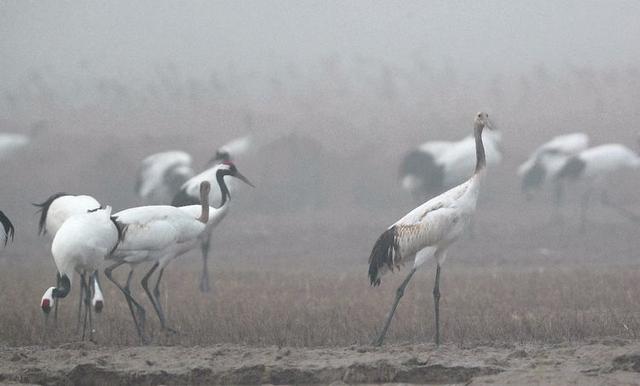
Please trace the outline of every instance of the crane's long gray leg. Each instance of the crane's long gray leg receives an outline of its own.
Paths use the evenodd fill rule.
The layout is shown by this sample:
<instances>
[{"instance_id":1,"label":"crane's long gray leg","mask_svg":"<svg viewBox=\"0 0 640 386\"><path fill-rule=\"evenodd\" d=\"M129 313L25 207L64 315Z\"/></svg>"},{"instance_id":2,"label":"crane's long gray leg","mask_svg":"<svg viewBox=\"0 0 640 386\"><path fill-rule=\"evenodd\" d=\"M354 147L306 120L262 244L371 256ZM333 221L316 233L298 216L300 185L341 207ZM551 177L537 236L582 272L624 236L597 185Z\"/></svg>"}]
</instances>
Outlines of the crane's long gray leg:
<instances>
[{"instance_id":1,"label":"crane's long gray leg","mask_svg":"<svg viewBox=\"0 0 640 386\"><path fill-rule=\"evenodd\" d=\"M435 340L436 346L439 346L440 342L439 316L439 303L441 295L439 290L440 278L441 267L439 263L437 265L435 282L434 285L433 293L435 312Z\"/></svg>"},{"instance_id":2,"label":"crane's long gray leg","mask_svg":"<svg viewBox=\"0 0 640 386\"><path fill-rule=\"evenodd\" d=\"M583 195L581 200L580 221L580 233L584 233L586 229L587 213L588 208L590 199L592 193L591 189L588 189Z\"/></svg>"},{"instance_id":3,"label":"crane's long gray leg","mask_svg":"<svg viewBox=\"0 0 640 386\"><path fill-rule=\"evenodd\" d=\"M159 285L164 272L164 268L162 268L159 273L158 276L153 292L153 294L155 298L158 309L163 317L161 321L162 324L164 329L173 333L179 333L174 329L167 326L166 327L166 322L164 320L164 310L163 310L161 301L160 296Z\"/></svg>"},{"instance_id":4,"label":"crane's long gray leg","mask_svg":"<svg viewBox=\"0 0 640 386\"><path fill-rule=\"evenodd\" d=\"M410 280L416 271L416 268L412 268L412 269L402 283L398 288L396 292L396 297L393 304L391 309L388 315L384 326L378 338L372 343L376 346L381 346L397 307L400 300L404 294L405 289Z\"/></svg>"},{"instance_id":5,"label":"crane's long gray leg","mask_svg":"<svg viewBox=\"0 0 640 386\"><path fill-rule=\"evenodd\" d=\"M205 237L201 244L201 248L203 261L203 266L201 274L200 283L199 287L201 292L209 292L210 290L209 278L208 265L208 259L209 251L210 247L211 233L208 233Z\"/></svg>"},{"instance_id":6,"label":"crane's long gray leg","mask_svg":"<svg viewBox=\"0 0 640 386\"><path fill-rule=\"evenodd\" d=\"M58 303L59 303L56 299L54 306L54 328L57 329L57 323L58 317L57 319L58 311ZM59 272L57 272L56 275L56 286L58 289L61 285L60 280L61 282L61 276Z\"/></svg>"},{"instance_id":7,"label":"crane's long gray leg","mask_svg":"<svg viewBox=\"0 0 640 386\"><path fill-rule=\"evenodd\" d=\"M84 291L84 302L85 308L83 325L82 332L82 340L84 341L86 334L87 326L87 322L89 325L89 339L92 340L92 331L91 300L91 294L90 283L85 281L86 276L84 272L81 277L82 284Z\"/></svg>"},{"instance_id":8,"label":"crane's long gray leg","mask_svg":"<svg viewBox=\"0 0 640 386\"><path fill-rule=\"evenodd\" d=\"M77 316L76 331L76 333L79 333L82 316L82 310L83 298L85 294L85 274L84 272L80 274L80 283L79 290L80 288L79 296L79 300ZM84 333L83 331L83 335L84 337Z\"/></svg>"},{"instance_id":9,"label":"crane's long gray leg","mask_svg":"<svg viewBox=\"0 0 640 386\"><path fill-rule=\"evenodd\" d=\"M162 329L172 332L176 332L175 330L166 326L166 322L164 314L162 308L160 304L159 298L153 296L151 292L148 287L148 281L153 272L158 268L159 264L157 261L143 278L141 283L155 310L161 324ZM154 292L159 291L158 286L161 279L164 268L162 268L159 275Z\"/></svg>"},{"instance_id":10,"label":"crane's long gray leg","mask_svg":"<svg viewBox=\"0 0 640 386\"><path fill-rule=\"evenodd\" d=\"M144 323L145 313L144 309L131 295L129 289L131 278L133 273L133 269L130 270L127 280L126 287L122 287L112 276L112 271L119 266L126 263L123 261L119 261L105 269L105 276L119 288L124 295L130 311L139 337L143 344L147 342L147 341L144 335ZM134 309L134 304L141 317L141 323L139 323L136 317Z\"/></svg>"}]
</instances>

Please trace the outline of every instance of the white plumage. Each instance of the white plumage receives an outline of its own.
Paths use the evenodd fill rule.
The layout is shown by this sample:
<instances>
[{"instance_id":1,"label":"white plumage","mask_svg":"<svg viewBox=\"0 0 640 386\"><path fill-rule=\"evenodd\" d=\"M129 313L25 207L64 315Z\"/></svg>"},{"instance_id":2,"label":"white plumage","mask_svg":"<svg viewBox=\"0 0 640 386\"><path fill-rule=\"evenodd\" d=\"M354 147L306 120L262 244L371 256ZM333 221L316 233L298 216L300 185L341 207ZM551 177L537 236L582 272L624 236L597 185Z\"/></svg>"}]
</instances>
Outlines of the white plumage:
<instances>
[{"instance_id":1,"label":"white plumage","mask_svg":"<svg viewBox=\"0 0 640 386\"><path fill-rule=\"evenodd\" d=\"M136 188L137 195L147 204L169 204L184 182L193 177L194 173L192 166L192 158L187 152L174 150L154 154L147 157L142 161L138 174Z\"/></svg>"},{"instance_id":2,"label":"white plumage","mask_svg":"<svg viewBox=\"0 0 640 386\"><path fill-rule=\"evenodd\" d=\"M555 181L557 174L562 168L568 158L579 153L587 148L589 143L589 136L583 133L572 133L554 137L549 141L543 144L536 149L524 163L519 166L517 174L521 179L523 192L529 193L533 190L541 188L544 184Z\"/></svg>"},{"instance_id":3,"label":"white plumage","mask_svg":"<svg viewBox=\"0 0 640 386\"><path fill-rule=\"evenodd\" d=\"M439 344L439 283L440 267L446 257L446 249L461 236L468 225L475 210L481 182L486 171L486 160L482 132L485 126L492 128L487 113L478 113L474 123L475 172L471 171L472 176L465 182L431 199L413 210L389 227L379 238L373 248L369 261L369 279L373 286L379 286L383 273L398 268L404 263L413 259L413 267L405 280L398 289L396 298L383 329L375 343L381 345L399 301L407 284L417 269L428 260L434 256L437 260L436 283L434 287L434 297L436 321L436 344Z\"/></svg>"},{"instance_id":4,"label":"white plumage","mask_svg":"<svg viewBox=\"0 0 640 386\"><path fill-rule=\"evenodd\" d=\"M610 202L606 196L606 188L611 185L609 179L618 172L625 169L636 169L640 168L640 157L634 152L625 146L620 144L606 144L593 147L582 151L576 155L567 159L563 166L557 174L556 178L559 182L570 183L582 182L584 191L582 195L581 210L581 231L584 231L586 223L586 216L591 195L595 190L599 190L601 194L601 202L616 209L621 210Z\"/></svg>"},{"instance_id":5,"label":"white plumage","mask_svg":"<svg viewBox=\"0 0 640 386\"><path fill-rule=\"evenodd\" d=\"M39 224L39 233L48 236L50 240L54 239L58 231L65 221L75 215L84 214L92 210L99 209L101 205L98 200L91 196L85 195L73 195L65 193L55 193L42 203L33 205L39 208L40 215ZM95 311L100 313L104 305L104 300L98 279L97 273L91 275L91 284L95 289L91 303ZM80 287L80 300L78 314L80 319L82 303L82 299L85 294L83 287ZM55 317L57 320L57 301L55 304ZM58 281L57 285L60 285L59 278L61 273L58 273Z\"/></svg>"},{"instance_id":6,"label":"white plumage","mask_svg":"<svg viewBox=\"0 0 640 386\"><path fill-rule=\"evenodd\" d=\"M45 293L41 301L41 307L47 314L58 298L65 298L70 291L74 280L74 271L81 275L81 287L84 291L85 307L85 318L83 332L83 339L88 315L91 324L91 281L84 278L88 274L95 278L105 258L114 250L120 239L120 231L114 219L111 218L111 207L105 209L100 209L71 216L60 226L53 239L51 250L56 267L60 276L59 284L55 287L50 287ZM88 330L92 331L91 325Z\"/></svg>"},{"instance_id":7,"label":"white plumage","mask_svg":"<svg viewBox=\"0 0 640 386\"><path fill-rule=\"evenodd\" d=\"M465 181L472 172L475 164L475 140L473 136L468 136L459 141L431 141L425 143L406 155L401 166L400 173L402 187L411 193L417 199L421 200L428 199L444 191ZM500 148L501 144L501 133L496 131L486 131L482 136L485 148L486 159L489 166L495 166L501 162L502 156Z\"/></svg>"},{"instance_id":8,"label":"white plumage","mask_svg":"<svg viewBox=\"0 0 640 386\"><path fill-rule=\"evenodd\" d=\"M65 221L73 215L86 213L88 211L100 208L101 204L94 197L86 195L72 195L65 193L56 193L40 204L34 204L34 206L39 207L40 216L39 227L39 232L49 236L52 241L58 230Z\"/></svg>"},{"instance_id":9,"label":"white plumage","mask_svg":"<svg viewBox=\"0 0 640 386\"><path fill-rule=\"evenodd\" d=\"M228 190L224 181L225 175L244 179L231 162L224 162L219 168L215 178L222 193L222 202L219 208L209 207L208 200L211 184L207 181L203 181L200 186L200 204L181 207L161 205L130 208L116 213L116 218L126 229L124 239L109 258L116 262L105 270L106 276L120 288L129 304L139 337L144 341L145 337L143 328L145 313L144 309L131 295L129 287L130 275L125 286L121 285L112 278L112 270L125 263L131 265L132 269L138 264L145 262L153 262L152 267L143 278L141 283L155 310L163 329L173 331L167 326L159 295L159 284L166 266L175 258L200 245L202 238L208 238L212 228L220 222L227 212L229 200ZM149 278L158 268L160 269L153 293L149 290L148 283ZM134 314L133 307L137 310L138 315Z\"/></svg>"}]
</instances>

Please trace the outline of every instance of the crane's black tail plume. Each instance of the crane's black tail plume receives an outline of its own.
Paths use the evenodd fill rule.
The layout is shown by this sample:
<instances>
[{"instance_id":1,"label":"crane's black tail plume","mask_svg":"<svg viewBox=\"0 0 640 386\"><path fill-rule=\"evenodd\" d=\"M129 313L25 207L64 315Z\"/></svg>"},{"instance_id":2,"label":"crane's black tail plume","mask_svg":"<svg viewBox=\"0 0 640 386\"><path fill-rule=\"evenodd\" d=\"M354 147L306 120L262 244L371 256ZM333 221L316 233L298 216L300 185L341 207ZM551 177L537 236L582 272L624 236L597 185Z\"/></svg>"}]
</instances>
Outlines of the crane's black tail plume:
<instances>
[{"instance_id":1,"label":"crane's black tail plume","mask_svg":"<svg viewBox=\"0 0 640 386\"><path fill-rule=\"evenodd\" d=\"M376 286L380 285L381 280L380 278L386 269L393 271L396 261L400 262L399 248L396 236L395 227L392 227L384 232L378 239L374 246L369 259L369 270L368 272L371 286Z\"/></svg>"},{"instance_id":2,"label":"crane's black tail plume","mask_svg":"<svg viewBox=\"0 0 640 386\"><path fill-rule=\"evenodd\" d=\"M46 221L49 209L52 203L57 199L63 196L67 196L68 194L63 192L59 192L52 195L43 202L41 203L32 203L32 205L39 208L36 213L40 213L39 228L38 234L43 236L46 232Z\"/></svg>"},{"instance_id":3,"label":"crane's black tail plume","mask_svg":"<svg viewBox=\"0 0 640 386\"><path fill-rule=\"evenodd\" d=\"M4 245L6 246L7 243L10 237L12 241L13 241L15 229L12 223L8 217L1 211L0 212L0 223L2 223L4 230L5 235L4 236Z\"/></svg>"},{"instance_id":4,"label":"crane's black tail plume","mask_svg":"<svg viewBox=\"0 0 640 386\"><path fill-rule=\"evenodd\" d=\"M115 251L120 243L124 241L127 229L128 229L128 225L125 224L119 221L118 220L117 216L111 216L110 218L116 228L118 237L118 241L110 252L110 256Z\"/></svg>"}]
</instances>

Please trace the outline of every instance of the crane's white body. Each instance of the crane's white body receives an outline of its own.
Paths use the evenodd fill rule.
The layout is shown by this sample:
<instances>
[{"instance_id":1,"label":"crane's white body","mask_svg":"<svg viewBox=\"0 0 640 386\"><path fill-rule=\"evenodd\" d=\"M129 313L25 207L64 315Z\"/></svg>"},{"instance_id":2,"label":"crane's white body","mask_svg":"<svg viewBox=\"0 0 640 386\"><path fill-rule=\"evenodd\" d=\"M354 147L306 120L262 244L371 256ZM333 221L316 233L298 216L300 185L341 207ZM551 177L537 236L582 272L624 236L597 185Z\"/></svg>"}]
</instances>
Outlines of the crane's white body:
<instances>
[{"instance_id":1,"label":"crane's white body","mask_svg":"<svg viewBox=\"0 0 640 386\"><path fill-rule=\"evenodd\" d=\"M436 255L441 265L446 257L445 249L459 238L468 226L475 211L480 185L485 171L481 171L465 182L431 199L411 211L387 229L395 232L398 249L394 255L392 267L397 267L414 258L413 268L417 268ZM378 278L388 271L389 266L385 265L380 269Z\"/></svg>"},{"instance_id":2,"label":"crane's white body","mask_svg":"<svg viewBox=\"0 0 640 386\"><path fill-rule=\"evenodd\" d=\"M12 156L16 152L30 143L30 140L28 136L20 134L8 133L0 133L0 160L8 158Z\"/></svg>"},{"instance_id":3,"label":"crane's white body","mask_svg":"<svg viewBox=\"0 0 640 386\"><path fill-rule=\"evenodd\" d=\"M159 206L146 206L126 209L115 214L119 222L123 224L126 228L124 240L118 246L110 258L114 260L123 260L128 263L133 264L152 261L159 263L160 268L164 268L171 260L190 250L199 244L199 237L207 226L189 213L192 209L184 209L171 206L157 205ZM198 216L201 211L201 206L193 205L193 211L197 210Z\"/></svg>"},{"instance_id":4,"label":"crane's white body","mask_svg":"<svg viewBox=\"0 0 640 386\"><path fill-rule=\"evenodd\" d=\"M583 133L572 133L558 136L557 136L537 148L524 163L520 165L517 171L517 175L523 179L536 167L541 168L544 175L539 183L543 184L555 180L558 173L562 168L569 157L576 155L587 148L589 144L589 136Z\"/></svg>"},{"instance_id":5,"label":"crane's white body","mask_svg":"<svg viewBox=\"0 0 640 386\"><path fill-rule=\"evenodd\" d=\"M105 258L118 243L118 230L110 217L111 213L111 207L91 212L87 212L71 216L60 226L53 239L51 250L56 266L61 275L65 275L73 282L73 272L93 272L100 269Z\"/></svg>"},{"instance_id":6,"label":"crane's white body","mask_svg":"<svg viewBox=\"0 0 640 386\"><path fill-rule=\"evenodd\" d=\"M229 208L229 200L225 204L218 208L209 207L209 218L205 228L199 237L204 238L225 218L228 212ZM190 205L177 208L195 218L199 216L201 212L201 206L197 205Z\"/></svg>"},{"instance_id":7,"label":"crane's white body","mask_svg":"<svg viewBox=\"0 0 640 386\"><path fill-rule=\"evenodd\" d=\"M53 240L58 231L65 221L74 215L87 213L89 210L93 210L101 207L101 203L92 196L84 195L65 195L55 199L48 207L46 215L46 221L44 231Z\"/></svg>"},{"instance_id":8,"label":"crane's white body","mask_svg":"<svg viewBox=\"0 0 640 386\"><path fill-rule=\"evenodd\" d=\"M174 150L154 154L147 157L142 161L138 174L136 191L139 197L145 202L151 204L169 204L176 193L182 184L194 175L192 167L192 158L187 152Z\"/></svg>"},{"instance_id":9,"label":"crane's white body","mask_svg":"<svg viewBox=\"0 0 640 386\"><path fill-rule=\"evenodd\" d=\"M638 217L623 208L610 202L607 196L607 190L612 184L610 178L614 176L620 171L627 169L631 170L640 168L640 157L634 152L625 146L618 144L606 144L587 149L572 157L568 158L556 177L558 183L570 182L582 192L580 211L580 230L585 232L590 197L595 190L599 190L601 195L601 203L620 212L625 216L633 219Z\"/></svg>"},{"instance_id":10,"label":"crane's white body","mask_svg":"<svg viewBox=\"0 0 640 386\"><path fill-rule=\"evenodd\" d=\"M604 179L612 173L625 169L636 169L640 167L640 157L634 152L625 146L618 144L606 144L586 149L578 154L577 158L584 162L585 166L580 177L590 180L597 180Z\"/></svg>"}]
</instances>

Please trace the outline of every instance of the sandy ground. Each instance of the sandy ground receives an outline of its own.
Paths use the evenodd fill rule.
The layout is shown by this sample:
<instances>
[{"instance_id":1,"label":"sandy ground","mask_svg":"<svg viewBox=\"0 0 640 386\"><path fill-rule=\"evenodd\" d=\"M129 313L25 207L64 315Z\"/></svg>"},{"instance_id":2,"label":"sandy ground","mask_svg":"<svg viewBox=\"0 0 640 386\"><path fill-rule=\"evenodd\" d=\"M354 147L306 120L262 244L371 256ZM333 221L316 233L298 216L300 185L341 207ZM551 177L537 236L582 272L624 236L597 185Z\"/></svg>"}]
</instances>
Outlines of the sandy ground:
<instances>
[{"instance_id":1,"label":"sandy ground","mask_svg":"<svg viewBox=\"0 0 640 386\"><path fill-rule=\"evenodd\" d=\"M99 347L89 343L71 343L54 348L40 347L0 348L0 382L7 384L21 383L54 385L187 384L401 384L525 384L640 385L640 341L611 339L579 343L548 345L523 344L488 347L461 348L453 345L445 345L437 349L432 344L406 345L391 345L380 348L361 346L310 349L267 347L262 348L233 345L218 345L207 347Z\"/></svg>"}]
</instances>

